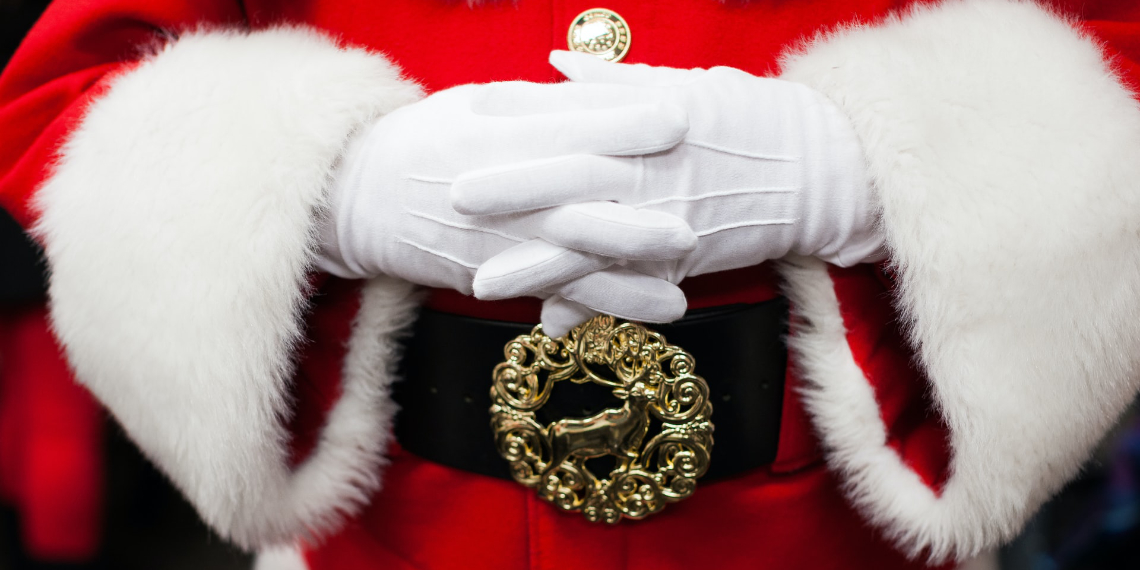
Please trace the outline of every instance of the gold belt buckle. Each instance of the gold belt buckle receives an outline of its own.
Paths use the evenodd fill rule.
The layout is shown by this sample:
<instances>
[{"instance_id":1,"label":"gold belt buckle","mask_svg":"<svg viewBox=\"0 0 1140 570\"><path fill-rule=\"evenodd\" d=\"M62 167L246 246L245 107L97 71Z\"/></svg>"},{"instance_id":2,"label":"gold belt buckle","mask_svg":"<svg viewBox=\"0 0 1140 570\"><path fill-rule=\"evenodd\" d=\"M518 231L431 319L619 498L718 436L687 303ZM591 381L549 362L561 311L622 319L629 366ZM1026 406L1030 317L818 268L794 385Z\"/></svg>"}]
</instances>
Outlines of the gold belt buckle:
<instances>
[{"instance_id":1,"label":"gold belt buckle","mask_svg":"<svg viewBox=\"0 0 1140 570\"><path fill-rule=\"evenodd\" d=\"M640 519L664 509L665 505L688 497L695 491L696 481L707 471L713 442L708 383L694 373L695 359L679 347L668 344L662 335L640 324L601 314L557 339L546 336L538 325L527 335L518 336L504 347L505 361L497 365L493 374L491 423L500 455L509 462L514 480L537 491L540 497L567 511L582 511L588 520L615 524L623 518ZM536 411L547 403L556 384L566 380L577 384L594 383L607 387L624 402L621 408L609 408L587 418L565 418L543 426L536 420ZM614 455L618 461L607 477L599 477L586 466L586 459ZM660 425L660 431L646 441L650 428Z\"/></svg>"}]
</instances>

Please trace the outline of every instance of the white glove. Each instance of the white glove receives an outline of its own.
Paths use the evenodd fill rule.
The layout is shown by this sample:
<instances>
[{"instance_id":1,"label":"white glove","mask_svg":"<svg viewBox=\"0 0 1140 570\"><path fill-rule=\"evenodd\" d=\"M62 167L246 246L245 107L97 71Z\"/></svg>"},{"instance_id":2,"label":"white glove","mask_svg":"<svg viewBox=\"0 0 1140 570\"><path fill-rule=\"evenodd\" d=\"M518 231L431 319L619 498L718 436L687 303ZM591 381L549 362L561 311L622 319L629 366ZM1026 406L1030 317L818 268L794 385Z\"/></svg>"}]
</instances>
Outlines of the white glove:
<instances>
[{"instance_id":1,"label":"white glove","mask_svg":"<svg viewBox=\"0 0 1140 570\"><path fill-rule=\"evenodd\" d=\"M876 228L877 208L868 179L859 142L846 117L828 99L806 86L776 79L756 77L732 68L686 70L609 63L581 53L553 52L550 63L597 98L596 105L627 105L634 101L677 105L685 109L691 126L682 143L664 152L635 157L577 156L546 164L520 163L467 173L453 186L452 201L458 211L474 214L501 214L593 200L612 200L638 209L671 213L684 219L699 237L697 249L676 261L632 262L626 266L676 283L688 276L750 266L791 253L815 256L844 267L881 257L883 240ZM494 299L515 295L514 283L526 282L529 270L518 256L505 255L486 262L476 275L475 292L481 298ZM592 313L555 299L548 302L543 318L586 318ZM495 94L495 102L516 109L524 109L535 99L518 88ZM515 281L501 279L509 273Z\"/></svg>"},{"instance_id":2,"label":"white glove","mask_svg":"<svg viewBox=\"0 0 1140 570\"><path fill-rule=\"evenodd\" d=\"M696 238L684 222L669 214L637 210L610 202L585 202L522 214L466 216L453 211L447 195L452 181L463 172L540 159L557 161L566 156L632 155L669 149L680 141L688 127L684 112L675 106L657 103L590 109L575 102L581 92L567 85L528 84L528 92L547 101L548 112L519 116L512 110L501 117L483 112L479 107L492 90L521 84L466 85L438 93L384 116L354 137L336 174L329 197L329 211L321 230L322 245L317 262L319 268L344 278L366 278L386 273L423 285L451 288L471 295L475 270L486 260L513 247L504 259L526 264L529 272L514 283L515 296L531 295L546 298L555 293L596 310L624 316L641 315L662 320L678 317L685 309L685 298L676 285L619 267L607 268L618 259L665 260L678 258L695 248ZM602 123L615 127L605 132L582 127ZM537 191L520 182L513 191Z\"/></svg>"}]
</instances>

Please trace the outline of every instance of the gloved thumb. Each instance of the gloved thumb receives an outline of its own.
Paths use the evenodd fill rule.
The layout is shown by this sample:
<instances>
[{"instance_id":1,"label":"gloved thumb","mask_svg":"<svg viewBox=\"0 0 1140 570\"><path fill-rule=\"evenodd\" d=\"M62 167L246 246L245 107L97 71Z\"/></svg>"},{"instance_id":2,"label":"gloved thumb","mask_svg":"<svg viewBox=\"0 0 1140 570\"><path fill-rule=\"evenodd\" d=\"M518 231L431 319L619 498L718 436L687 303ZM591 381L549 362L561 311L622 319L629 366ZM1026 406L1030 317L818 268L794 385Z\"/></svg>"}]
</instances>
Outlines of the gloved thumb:
<instances>
[{"instance_id":1,"label":"gloved thumb","mask_svg":"<svg viewBox=\"0 0 1140 570\"><path fill-rule=\"evenodd\" d=\"M600 314L600 312L557 295L554 295L545 300L542 306L541 319L544 333L552 338L557 338L565 335L573 328Z\"/></svg>"},{"instance_id":2,"label":"gloved thumb","mask_svg":"<svg viewBox=\"0 0 1140 570\"><path fill-rule=\"evenodd\" d=\"M683 85L695 80L706 70L700 69L681 69L650 66L643 64L622 64L609 62L585 53L557 50L550 52L549 63L571 81L586 83L609 83L648 87L659 87Z\"/></svg>"},{"instance_id":3,"label":"gloved thumb","mask_svg":"<svg viewBox=\"0 0 1140 570\"><path fill-rule=\"evenodd\" d=\"M682 317L686 311L687 303L684 293L679 287L665 280L617 266L612 266L560 285L554 290L549 291L553 296L546 299L541 316L544 329L562 334L598 313L607 313L626 320L655 323L671 322Z\"/></svg>"}]
</instances>

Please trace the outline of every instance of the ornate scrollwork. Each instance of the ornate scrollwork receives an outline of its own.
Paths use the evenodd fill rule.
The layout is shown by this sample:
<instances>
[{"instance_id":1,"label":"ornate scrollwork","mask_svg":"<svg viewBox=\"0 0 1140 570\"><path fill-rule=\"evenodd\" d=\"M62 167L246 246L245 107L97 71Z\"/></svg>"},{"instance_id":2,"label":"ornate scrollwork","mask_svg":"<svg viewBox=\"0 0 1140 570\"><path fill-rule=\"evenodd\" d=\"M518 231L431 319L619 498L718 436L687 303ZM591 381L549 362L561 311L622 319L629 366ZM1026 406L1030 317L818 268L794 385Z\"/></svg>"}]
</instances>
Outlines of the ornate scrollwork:
<instances>
[{"instance_id":1,"label":"ornate scrollwork","mask_svg":"<svg viewBox=\"0 0 1140 570\"><path fill-rule=\"evenodd\" d=\"M500 455L510 463L512 475L519 483L536 490L541 497L566 511L582 511L588 520L615 523L624 518L641 519L693 494L697 480L707 471L713 440L712 407L706 382L694 373L695 359L677 346L669 345L660 334L641 325L601 315L577 327L564 337L554 340L543 333L540 326L508 343L504 349L505 359L493 371L491 422ZM590 382L610 388L613 394L624 401L622 407L606 409L588 418L565 418L543 426L536 418L536 411L549 401L555 385L562 380L580 384ZM606 455L617 457L617 464L607 477L599 477L586 466L585 460ZM645 442L655 418L661 424L661 431Z\"/></svg>"}]
</instances>

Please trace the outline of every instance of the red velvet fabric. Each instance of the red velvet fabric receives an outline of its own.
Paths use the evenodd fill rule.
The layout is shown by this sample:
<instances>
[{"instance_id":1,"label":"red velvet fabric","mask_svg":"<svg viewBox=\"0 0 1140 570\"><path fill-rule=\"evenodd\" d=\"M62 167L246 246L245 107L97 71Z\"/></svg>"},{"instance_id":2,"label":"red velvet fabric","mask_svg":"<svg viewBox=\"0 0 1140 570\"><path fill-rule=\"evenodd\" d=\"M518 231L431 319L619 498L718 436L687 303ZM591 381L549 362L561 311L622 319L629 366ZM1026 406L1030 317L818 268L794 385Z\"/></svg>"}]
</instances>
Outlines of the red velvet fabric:
<instances>
[{"instance_id":1,"label":"red velvet fabric","mask_svg":"<svg viewBox=\"0 0 1140 570\"><path fill-rule=\"evenodd\" d=\"M615 10L627 20L634 35L627 62L687 67L732 66L757 74L776 73L778 53L823 29L850 21L873 21L912 0L721 1L717 0L548 0L486 1L472 8L465 0L285 0L103 0L54 2L0 80L0 204L27 226L36 220L30 197L50 170L51 156L80 118L86 100L109 74L127 69L160 34L206 25L264 28L291 22L327 30L348 42L381 50L430 92L462 83L507 80L556 81L561 78L545 63L548 50L564 48L567 28L577 13L600 5ZM396 452L383 490L360 518L308 554L314 568L514 568L584 566L663 569L672 567L891 568L907 566L841 500L834 481L821 467L817 443L795 391L800 381L789 371L778 460L769 468L731 480L703 486L694 498L653 519L612 529L587 525L577 516L557 513L512 484L457 472ZM944 478L948 457L944 428L926 400L926 382L914 367L890 303L890 284L870 267L832 271L854 355L874 389L895 450L934 488ZM356 285L328 280L313 301L308 340L299 359L294 420L298 458L313 444L324 413L339 393L340 362L355 306ZM1105 43L1126 82L1140 84L1140 7L1130 0L1057 0L1053 3ZM777 285L766 267L709 276L685 283L693 307L770 298ZM442 291L430 303L451 312L533 322L537 305L533 300L490 305Z\"/></svg>"},{"instance_id":2,"label":"red velvet fabric","mask_svg":"<svg viewBox=\"0 0 1140 570\"><path fill-rule=\"evenodd\" d=\"M786 475L765 470L703 486L688 500L668 507L666 512L639 522L607 526L587 522L580 514L561 513L512 482L468 474L434 464L394 449L394 462L385 475L386 487L366 513L337 536L306 554L311 569L382 568L386 570L462 569L467 570L559 570L578 567L594 570L662 570L704 568L727 569L739 568L825 570L925 568L921 564L909 562L872 532L842 498L831 475L819 463Z\"/></svg>"},{"instance_id":3,"label":"red velvet fabric","mask_svg":"<svg viewBox=\"0 0 1140 570\"><path fill-rule=\"evenodd\" d=\"M76 384L48 328L45 309L42 305L0 311L0 501L17 510L24 548L33 559L48 562L80 562L92 560L97 553L101 532L103 462L102 447L103 411L86 390Z\"/></svg>"},{"instance_id":4,"label":"red velvet fabric","mask_svg":"<svg viewBox=\"0 0 1140 570\"><path fill-rule=\"evenodd\" d=\"M888 435L888 445L896 451L907 465L919 475L927 485L937 490L946 479L950 456L948 428L936 412L930 398L928 383L915 361L915 356L899 329L889 290L878 276L878 269L870 264L847 268L829 267L829 273L834 283L852 354L873 388Z\"/></svg>"}]
</instances>

